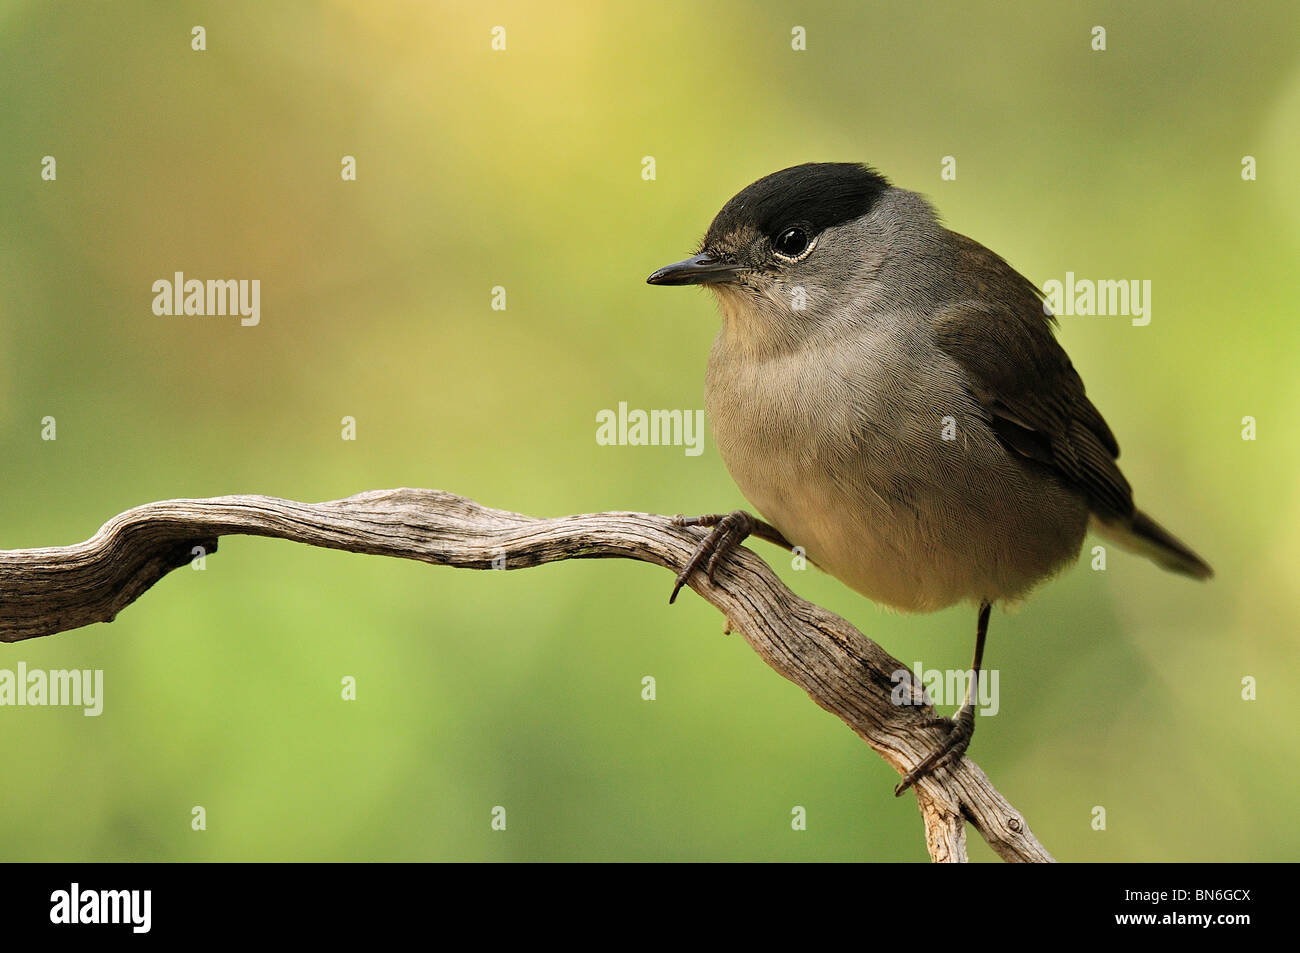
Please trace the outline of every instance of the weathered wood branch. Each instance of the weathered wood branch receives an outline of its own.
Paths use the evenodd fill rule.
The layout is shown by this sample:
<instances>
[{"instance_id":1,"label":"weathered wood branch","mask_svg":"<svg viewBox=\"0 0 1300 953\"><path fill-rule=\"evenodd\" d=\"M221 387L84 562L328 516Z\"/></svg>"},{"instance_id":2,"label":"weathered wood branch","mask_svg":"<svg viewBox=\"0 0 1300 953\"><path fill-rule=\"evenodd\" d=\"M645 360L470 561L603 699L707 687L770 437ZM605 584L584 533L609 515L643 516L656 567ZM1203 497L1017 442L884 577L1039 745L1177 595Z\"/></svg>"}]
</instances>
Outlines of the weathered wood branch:
<instances>
[{"instance_id":1,"label":"weathered wood branch","mask_svg":"<svg viewBox=\"0 0 1300 953\"><path fill-rule=\"evenodd\" d=\"M473 569L519 569L572 558L632 558L680 571L704 532L675 527L668 516L617 512L538 519L487 507L441 490L398 489L366 492L342 500L313 504L252 495L153 502L116 515L88 541L70 546L0 552L0 641L15 642L113 619L167 573L190 562L197 546L210 555L223 535L250 535L278 538L323 547ZM759 557L744 548L718 566L715 583L697 573L689 584L726 617L730 630L739 632L769 666L806 691L818 705L840 718L901 774L908 772L941 738L928 705L894 705L892 673L907 668L843 619L794 595ZM1001 857L1014 861L1052 861L1052 857L1034 837L1022 815L1009 804L974 762L964 757L915 786L929 852L934 861L966 861L965 821L969 821Z\"/></svg>"}]
</instances>

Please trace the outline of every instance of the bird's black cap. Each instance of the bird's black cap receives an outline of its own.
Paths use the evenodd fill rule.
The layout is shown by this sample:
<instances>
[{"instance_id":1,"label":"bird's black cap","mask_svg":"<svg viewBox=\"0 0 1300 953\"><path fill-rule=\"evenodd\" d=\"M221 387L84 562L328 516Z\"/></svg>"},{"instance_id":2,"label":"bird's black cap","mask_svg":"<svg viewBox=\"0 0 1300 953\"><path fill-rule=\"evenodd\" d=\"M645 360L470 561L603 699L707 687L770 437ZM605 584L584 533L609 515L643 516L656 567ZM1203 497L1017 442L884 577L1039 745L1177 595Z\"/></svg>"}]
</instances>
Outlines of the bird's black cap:
<instances>
[{"instance_id":1,"label":"bird's black cap","mask_svg":"<svg viewBox=\"0 0 1300 953\"><path fill-rule=\"evenodd\" d=\"M866 215L891 185L881 174L860 163L807 163L770 174L748 186L726 203L711 224L704 242L704 248L747 225L757 228L763 234L773 238L784 227L795 224L805 225L814 236L824 229Z\"/></svg>"}]
</instances>

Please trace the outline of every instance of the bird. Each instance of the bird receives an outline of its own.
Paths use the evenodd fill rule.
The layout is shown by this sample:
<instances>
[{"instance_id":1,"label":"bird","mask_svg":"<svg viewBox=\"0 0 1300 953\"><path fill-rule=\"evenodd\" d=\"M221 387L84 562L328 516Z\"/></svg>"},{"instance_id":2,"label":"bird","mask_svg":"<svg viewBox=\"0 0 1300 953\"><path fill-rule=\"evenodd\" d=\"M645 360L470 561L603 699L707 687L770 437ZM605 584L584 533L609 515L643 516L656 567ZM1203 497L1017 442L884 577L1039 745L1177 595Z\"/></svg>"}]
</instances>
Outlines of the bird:
<instances>
[{"instance_id":1,"label":"bird","mask_svg":"<svg viewBox=\"0 0 1300 953\"><path fill-rule=\"evenodd\" d=\"M943 740L897 783L896 795L966 752L974 732L976 692L993 604L1019 603L1035 587L1077 560L1088 529L1177 573L1202 581L1214 575L1209 564L1135 505L1132 490L1117 463L1120 446L1054 333L1056 320L1038 287L990 249L943 226L931 202L860 162L817 162L782 169L750 184L722 205L693 256L655 270L646 281L657 286L702 285L714 293L722 317L705 375L705 406L717 449L734 482L759 515L743 510L675 518L676 525L709 528L675 582L670 602L696 571L708 574L750 535L804 551L808 561L875 602L909 613L969 604L977 609L975 649L965 700L944 726Z\"/></svg>"}]
</instances>

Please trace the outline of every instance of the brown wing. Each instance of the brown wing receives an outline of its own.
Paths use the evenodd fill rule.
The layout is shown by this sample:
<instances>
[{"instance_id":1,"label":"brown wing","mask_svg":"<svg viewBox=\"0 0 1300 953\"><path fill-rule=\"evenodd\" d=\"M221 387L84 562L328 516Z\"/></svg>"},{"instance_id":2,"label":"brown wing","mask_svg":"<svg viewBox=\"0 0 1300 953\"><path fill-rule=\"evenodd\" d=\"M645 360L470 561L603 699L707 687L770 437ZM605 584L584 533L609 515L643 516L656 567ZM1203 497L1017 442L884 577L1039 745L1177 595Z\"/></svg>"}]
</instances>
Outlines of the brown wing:
<instances>
[{"instance_id":1,"label":"brown wing","mask_svg":"<svg viewBox=\"0 0 1300 953\"><path fill-rule=\"evenodd\" d=\"M954 303L935 316L936 343L966 371L972 392L987 413L990 424L1003 443L1014 452L1048 466L1085 496L1093 512L1106 519L1129 518L1134 512L1131 489L1115 462L1120 451L1110 428L1085 393L1085 386L1053 334L1054 319L1046 312L1039 290L997 255L965 236L955 236L958 242L957 276L970 291L970 300Z\"/></svg>"}]
</instances>

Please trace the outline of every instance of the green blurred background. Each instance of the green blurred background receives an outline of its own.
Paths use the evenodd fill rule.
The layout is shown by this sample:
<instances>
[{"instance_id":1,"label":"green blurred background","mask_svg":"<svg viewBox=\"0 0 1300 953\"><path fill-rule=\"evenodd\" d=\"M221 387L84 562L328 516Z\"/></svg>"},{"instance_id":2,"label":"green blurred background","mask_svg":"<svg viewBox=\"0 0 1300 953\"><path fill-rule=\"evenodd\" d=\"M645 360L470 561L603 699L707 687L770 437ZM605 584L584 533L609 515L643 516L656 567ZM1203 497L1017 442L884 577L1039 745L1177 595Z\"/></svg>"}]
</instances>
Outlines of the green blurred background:
<instances>
[{"instance_id":1,"label":"green blurred background","mask_svg":"<svg viewBox=\"0 0 1300 953\"><path fill-rule=\"evenodd\" d=\"M988 659L1000 672L1001 712L982 721L971 753L1061 860L1294 860L1300 853L1297 631L1297 260L1300 248L1300 16L1295 3L1166 5L802 4L47 3L0 0L0 447L0 548L79 542L117 512L149 500L253 492L317 501L388 486L438 487L537 516L614 509L706 513L744 504L713 448L597 446L594 414L603 407L698 408L717 315L707 293L646 287L650 270L689 253L721 203L757 176L805 160L864 160L935 201L949 226L996 249L1038 284L1065 275L1152 280L1152 323L1137 329L1124 317L1063 318L1060 336L1120 440L1139 502L1212 561L1219 577L1198 586L1113 549L1105 573L1081 563L1013 613L995 613ZM467 572L236 536L201 571L177 570L114 622L0 649L0 667L103 668L106 711L0 708L0 859L926 859L915 801L891 797L895 774L840 723L767 668L698 596L668 607L669 573L629 561L572 562L518 573ZM758 544L796 592L845 616L906 663L958 669L969 661L974 612L897 615ZM262 321L153 316L151 282L179 270L194 278L260 278ZM1241 180L1241 156L1257 157L1259 181ZM342 676L356 676L358 701L339 700ZM341 181L341 156L357 157L358 181ZM57 182L40 180L41 156L57 158ZM207 808L207 831L190 830L191 806ZM58 441L39 439L44 415L57 417ZM508 830L490 830L492 806L507 807ZM1107 27L1107 51L1090 50L1092 26ZM957 157L957 180L940 181L942 156ZM1241 700L1242 677L1258 678L1258 701ZM207 28L207 51L190 50L193 25ZM339 439L344 415L357 418L358 440ZM657 678L658 700L641 700L642 676ZM792 806L807 808L807 831L791 830ZM494 25L507 27L505 52L489 49ZM791 51L793 26L807 28L807 51ZM1258 440L1241 439L1243 416L1258 419ZM507 310L489 307L495 285L507 288ZM642 156L655 156L657 179L642 180ZM994 857L972 830L972 859Z\"/></svg>"}]
</instances>

